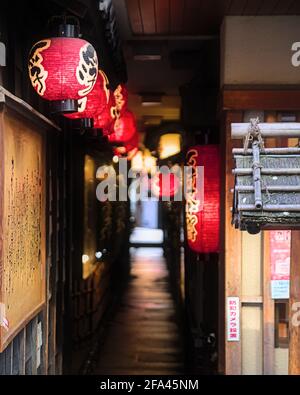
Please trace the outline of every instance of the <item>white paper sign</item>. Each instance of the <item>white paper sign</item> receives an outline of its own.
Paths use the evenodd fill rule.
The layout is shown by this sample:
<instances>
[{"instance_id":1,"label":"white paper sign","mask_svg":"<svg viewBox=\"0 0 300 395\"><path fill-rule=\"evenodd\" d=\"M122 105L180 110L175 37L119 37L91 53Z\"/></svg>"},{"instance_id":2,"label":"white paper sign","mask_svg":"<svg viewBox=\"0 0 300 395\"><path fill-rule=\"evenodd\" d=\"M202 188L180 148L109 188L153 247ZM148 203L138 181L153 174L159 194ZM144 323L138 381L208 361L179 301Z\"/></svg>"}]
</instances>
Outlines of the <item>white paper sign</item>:
<instances>
[{"instance_id":1,"label":"white paper sign","mask_svg":"<svg viewBox=\"0 0 300 395\"><path fill-rule=\"evenodd\" d=\"M233 342L233 341L237 342L240 341L240 304L239 297L227 297L227 341Z\"/></svg>"}]
</instances>

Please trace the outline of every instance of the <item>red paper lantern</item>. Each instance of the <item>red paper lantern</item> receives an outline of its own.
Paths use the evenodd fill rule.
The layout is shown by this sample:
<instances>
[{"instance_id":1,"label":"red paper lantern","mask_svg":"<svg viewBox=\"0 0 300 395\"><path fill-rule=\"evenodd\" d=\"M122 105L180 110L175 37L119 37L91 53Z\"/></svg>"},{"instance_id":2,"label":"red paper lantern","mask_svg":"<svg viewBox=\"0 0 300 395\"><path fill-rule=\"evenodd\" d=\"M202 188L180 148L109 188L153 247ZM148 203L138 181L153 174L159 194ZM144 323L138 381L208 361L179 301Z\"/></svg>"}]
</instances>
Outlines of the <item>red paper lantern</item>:
<instances>
[{"instance_id":1,"label":"red paper lantern","mask_svg":"<svg viewBox=\"0 0 300 395\"><path fill-rule=\"evenodd\" d=\"M154 195L157 197L171 198L175 196L178 192L180 188L180 181L177 175L171 172L167 172L165 173L161 172L157 172L151 179L151 189Z\"/></svg>"},{"instance_id":2,"label":"red paper lantern","mask_svg":"<svg viewBox=\"0 0 300 395\"><path fill-rule=\"evenodd\" d=\"M134 137L137 132L136 121L134 115L131 111L127 110L125 113L116 119L113 125L113 131L111 135L109 137L109 141L112 143L125 143L129 141Z\"/></svg>"},{"instance_id":3,"label":"red paper lantern","mask_svg":"<svg viewBox=\"0 0 300 395\"><path fill-rule=\"evenodd\" d=\"M83 98L78 100L78 112L73 113L69 114L64 114L64 116L71 119L94 118L95 114L102 114L106 109L109 103L110 96L110 92L107 86L108 82L107 78L103 71L99 70L97 80L93 89L87 96Z\"/></svg>"},{"instance_id":4,"label":"red paper lantern","mask_svg":"<svg viewBox=\"0 0 300 395\"><path fill-rule=\"evenodd\" d=\"M220 204L220 162L219 147L216 145L207 145L203 146L195 146L190 148L187 154L187 166L192 167L192 172L185 181L187 186L186 207L186 219L188 244L191 249L198 253L217 253L219 249ZM203 190L199 189L202 184ZM200 177L204 177L201 182Z\"/></svg>"},{"instance_id":5,"label":"red paper lantern","mask_svg":"<svg viewBox=\"0 0 300 395\"><path fill-rule=\"evenodd\" d=\"M30 52L28 66L30 79L33 86L37 93L46 100L54 101L60 103L66 101L73 104L66 110L73 111L77 109L76 101L87 95L92 91L97 79L98 61L96 52L92 45L83 39L67 37L56 37L38 41L32 48Z\"/></svg>"},{"instance_id":6,"label":"red paper lantern","mask_svg":"<svg viewBox=\"0 0 300 395\"><path fill-rule=\"evenodd\" d=\"M138 152L139 136L138 132L136 130L136 132L132 138L128 142L121 146L115 147L114 150L115 155L119 156L120 157L127 157L128 160L131 160L136 153ZM109 140L111 136L108 136Z\"/></svg>"},{"instance_id":7,"label":"red paper lantern","mask_svg":"<svg viewBox=\"0 0 300 395\"><path fill-rule=\"evenodd\" d=\"M125 85L123 84L121 84L115 89L114 94L117 109L121 115L124 114L127 109L128 101L128 91Z\"/></svg>"},{"instance_id":8,"label":"red paper lantern","mask_svg":"<svg viewBox=\"0 0 300 395\"><path fill-rule=\"evenodd\" d=\"M94 115L93 120L94 118L94 127L97 128L102 129L104 135L108 135L112 133L113 131L113 124L115 120L119 117L119 114L116 108L116 106L114 96L112 91L109 91L109 96L108 103L104 108L102 112L97 111Z\"/></svg>"}]
</instances>

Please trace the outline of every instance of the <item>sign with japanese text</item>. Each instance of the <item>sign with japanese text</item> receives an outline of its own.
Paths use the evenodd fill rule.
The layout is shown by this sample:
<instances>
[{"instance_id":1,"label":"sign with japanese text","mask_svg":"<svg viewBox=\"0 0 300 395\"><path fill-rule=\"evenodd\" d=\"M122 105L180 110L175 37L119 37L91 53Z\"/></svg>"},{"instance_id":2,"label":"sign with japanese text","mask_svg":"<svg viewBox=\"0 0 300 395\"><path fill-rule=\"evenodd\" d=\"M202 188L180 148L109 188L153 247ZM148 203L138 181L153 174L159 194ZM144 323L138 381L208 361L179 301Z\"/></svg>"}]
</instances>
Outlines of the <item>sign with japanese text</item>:
<instances>
[{"instance_id":1,"label":"sign with japanese text","mask_svg":"<svg viewBox=\"0 0 300 395\"><path fill-rule=\"evenodd\" d=\"M270 254L271 276L271 297L274 299L288 299L289 297L290 264L291 238L291 231L287 230L281 231L270 231Z\"/></svg>"},{"instance_id":2,"label":"sign with japanese text","mask_svg":"<svg viewBox=\"0 0 300 395\"><path fill-rule=\"evenodd\" d=\"M1 170L0 183L0 226L1 230L0 247L0 351L1 353L16 335L44 306L46 299L46 170L45 137L38 126L30 122L23 116L17 117L7 106L0 113L0 166Z\"/></svg>"},{"instance_id":3,"label":"sign with japanese text","mask_svg":"<svg viewBox=\"0 0 300 395\"><path fill-rule=\"evenodd\" d=\"M240 339L240 304L239 297L228 297L227 300L227 341L239 341Z\"/></svg>"}]
</instances>

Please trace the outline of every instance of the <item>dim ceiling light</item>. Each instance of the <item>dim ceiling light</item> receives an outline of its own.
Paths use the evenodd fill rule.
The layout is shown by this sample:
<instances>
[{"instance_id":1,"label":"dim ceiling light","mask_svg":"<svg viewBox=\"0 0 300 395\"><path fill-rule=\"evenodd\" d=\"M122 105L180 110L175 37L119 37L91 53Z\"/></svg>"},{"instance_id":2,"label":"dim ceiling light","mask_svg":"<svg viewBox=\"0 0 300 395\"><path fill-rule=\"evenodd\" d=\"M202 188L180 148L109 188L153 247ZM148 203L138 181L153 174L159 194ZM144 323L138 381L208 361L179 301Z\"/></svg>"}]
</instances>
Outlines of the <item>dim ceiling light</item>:
<instances>
[{"instance_id":1,"label":"dim ceiling light","mask_svg":"<svg viewBox=\"0 0 300 395\"><path fill-rule=\"evenodd\" d=\"M162 60L162 56L158 54L138 54L134 55L134 60L137 61L160 61Z\"/></svg>"},{"instance_id":2,"label":"dim ceiling light","mask_svg":"<svg viewBox=\"0 0 300 395\"><path fill-rule=\"evenodd\" d=\"M161 136L159 142L159 158L161 159L165 159L180 153L181 149L181 135L178 133L169 133Z\"/></svg>"},{"instance_id":3,"label":"dim ceiling light","mask_svg":"<svg viewBox=\"0 0 300 395\"><path fill-rule=\"evenodd\" d=\"M161 104L161 102L157 102L153 101L151 102L142 102L142 106L145 107L151 107L160 106Z\"/></svg>"},{"instance_id":4,"label":"dim ceiling light","mask_svg":"<svg viewBox=\"0 0 300 395\"><path fill-rule=\"evenodd\" d=\"M146 93L142 93L141 96L141 102L142 106L147 107L158 106L162 105L162 93L149 93L151 94Z\"/></svg>"}]
</instances>

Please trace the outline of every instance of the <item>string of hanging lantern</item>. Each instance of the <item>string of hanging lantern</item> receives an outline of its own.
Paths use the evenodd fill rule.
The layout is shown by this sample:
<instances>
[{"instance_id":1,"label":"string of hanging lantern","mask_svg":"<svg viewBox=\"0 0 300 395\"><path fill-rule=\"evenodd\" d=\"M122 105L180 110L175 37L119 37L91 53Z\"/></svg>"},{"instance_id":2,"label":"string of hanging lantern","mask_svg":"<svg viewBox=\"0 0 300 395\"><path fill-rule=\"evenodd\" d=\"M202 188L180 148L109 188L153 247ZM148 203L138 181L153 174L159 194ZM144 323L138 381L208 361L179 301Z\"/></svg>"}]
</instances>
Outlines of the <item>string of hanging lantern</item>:
<instances>
[{"instance_id":1,"label":"string of hanging lantern","mask_svg":"<svg viewBox=\"0 0 300 395\"><path fill-rule=\"evenodd\" d=\"M128 91L125 85L120 83L114 91L109 90L109 81L104 71L98 69L98 60L96 51L90 43L80 38L78 21L74 24L74 17L53 17L60 20L56 36L40 40L34 44L30 51L28 65L29 76L32 86L40 97L51 102L51 112L60 113L73 122L73 126L78 125L80 129L101 129L102 136L107 136L108 140L113 146L116 155L126 157L130 160L137 153L139 141L135 117L128 107Z\"/></svg>"},{"instance_id":2,"label":"string of hanging lantern","mask_svg":"<svg viewBox=\"0 0 300 395\"><path fill-rule=\"evenodd\" d=\"M64 116L72 120L82 120L82 126L98 129L101 129L103 135L109 135L112 131L112 125L114 121L119 116L116 109L116 105L113 93L109 88L109 81L104 71L100 70L98 72L98 77L94 88L87 96L79 101L80 106L78 112L68 114L64 114Z\"/></svg>"}]
</instances>

